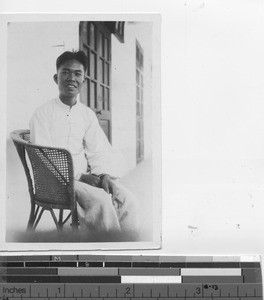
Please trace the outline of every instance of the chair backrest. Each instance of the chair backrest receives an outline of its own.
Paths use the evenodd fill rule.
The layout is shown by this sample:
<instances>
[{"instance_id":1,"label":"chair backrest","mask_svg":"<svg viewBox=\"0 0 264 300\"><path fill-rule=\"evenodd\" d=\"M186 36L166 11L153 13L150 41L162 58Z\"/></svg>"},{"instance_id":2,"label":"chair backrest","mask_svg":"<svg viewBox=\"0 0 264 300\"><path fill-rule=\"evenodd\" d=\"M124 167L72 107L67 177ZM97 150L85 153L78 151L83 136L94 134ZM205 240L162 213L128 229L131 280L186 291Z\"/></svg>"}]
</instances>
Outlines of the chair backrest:
<instances>
[{"instance_id":1,"label":"chair backrest","mask_svg":"<svg viewBox=\"0 0 264 300\"><path fill-rule=\"evenodd\" d=\"M16 130L11 133L11 137L16 147L25 171L28 181L29 189L31 200L40 205L53 208L71 208L75 205L74 196L74 185L73 164L71 154L65 149L35 145L30 143L30 130ZM31 164L31 173L28 163L27 155Z\"/></svg>"}]
</instances>

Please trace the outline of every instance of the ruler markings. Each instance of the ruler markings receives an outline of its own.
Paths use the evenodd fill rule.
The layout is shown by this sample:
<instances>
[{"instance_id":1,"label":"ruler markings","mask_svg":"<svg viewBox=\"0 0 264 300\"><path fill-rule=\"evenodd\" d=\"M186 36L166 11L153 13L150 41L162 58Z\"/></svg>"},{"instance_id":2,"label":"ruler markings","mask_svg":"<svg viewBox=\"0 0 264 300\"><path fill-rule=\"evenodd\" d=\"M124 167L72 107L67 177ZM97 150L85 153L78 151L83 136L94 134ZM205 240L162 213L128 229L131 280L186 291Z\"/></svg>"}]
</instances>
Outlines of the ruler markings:
<instances>
[{"instance_id":1,"label":"ruler markings","mask_svg":"<svg viewBox=\"0 0 264 300\"><path fill-rule=\"evenodd\" d=\"M22 261L21 257L1 257L0 262L0 279L8 282L0 283L0 297L4 290L5 294L2 296L22 299L26 299L28 290L24 288L28 282L29 286L30 299L34 299L33 297L65 297L66 286L73 283L80 292L71 292L67 299L72 296L76 297L94 297L91 290L87 296L83 291L78 284L84 283L90 287L92 283L99 283L92 288L96 288L97 294L96 299L102 296L100 290L105 287L106 297L110 297L113 286L115 283L115 292L112 298L116 298L121 299L124 295L126 299L135 299L139 297L161 298L162 299L174 297L181 298L181 293L184 292L183 298L207 298L220 299L229 298L261 299L262 295L262 283L260 264L254 260L250 261L220 262L205 262L211 258L204 258L204 262L195 262L194 258L183 262L170 257L163 260L159 257L148 257L144 262L144 256L132 257L126 256L122 262L122 255L118 257L111 257L103 256L104 260L100 262L98 257L91 256L85 257L84 256L51 256L43 258L43 261L27 257L26 261ZM132 276L139 280L141 276L145 279L150 278L156 283L144 285L133 283L133 292L130 286L130 297L121 289L122 285L122 277L132 279ZM56 283L64 282L63 289L55 292L46 287L46 291L47 295L42 295L40 287L46 284L56 287ZM168 285L161 285L163 280L167 277L176 277L177 271L181 276L178 277L182 279L181 283ZM96 263L97 267L94 267L100 276L95 276L91 267L91 263ZM79 260L87 257L89 261L81 261ZM128 274L123 276L124 268ZM102 282L102 278L106 280L104 285ZM12 291L15 286L15 293L11 293ZM178 263L178 270L174 268ZM109 276L108 270L113 276ZM194 281L187 284L186 281ZM33 282L38 282L38 286ZM21 285L21 281L25 283ZM171 296L174 292L175 296Z\"/></svg>"}]
</instances>

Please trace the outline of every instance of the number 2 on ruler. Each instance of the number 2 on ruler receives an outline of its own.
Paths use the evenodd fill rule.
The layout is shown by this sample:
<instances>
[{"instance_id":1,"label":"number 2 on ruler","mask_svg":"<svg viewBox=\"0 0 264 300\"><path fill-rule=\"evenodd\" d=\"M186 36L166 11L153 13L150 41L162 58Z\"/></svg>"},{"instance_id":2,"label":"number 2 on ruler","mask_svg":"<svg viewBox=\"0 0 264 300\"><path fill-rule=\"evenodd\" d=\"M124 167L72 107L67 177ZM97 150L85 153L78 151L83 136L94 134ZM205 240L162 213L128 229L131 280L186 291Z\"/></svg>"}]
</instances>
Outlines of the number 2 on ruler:
<instances>
[{"instance_id":1,"label":"number 2 on ruler","mask_svg":"<svg viewBox=\"0 0 264 300\"><path fill-rule=\"evenodd\" d=\"M131 292L131 288L130 287L126 287L125 295L130 295Z\"/></svg>"}]
</instances>

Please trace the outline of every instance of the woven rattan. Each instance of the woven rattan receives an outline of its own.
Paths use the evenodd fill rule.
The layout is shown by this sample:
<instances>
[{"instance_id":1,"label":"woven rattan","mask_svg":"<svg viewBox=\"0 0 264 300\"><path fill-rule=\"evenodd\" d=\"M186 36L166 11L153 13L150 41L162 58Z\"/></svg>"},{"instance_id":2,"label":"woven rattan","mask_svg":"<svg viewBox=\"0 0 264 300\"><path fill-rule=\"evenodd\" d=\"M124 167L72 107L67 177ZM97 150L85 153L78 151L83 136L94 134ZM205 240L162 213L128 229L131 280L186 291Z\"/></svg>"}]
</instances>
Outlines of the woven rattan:
<instances>
[{"instance_id":1,"label":"woven rattan","mask_svg":"<svg viewBox=\"0 0 264 300\"><path fill-rule=\"evenodd\" d=\"M11 137L17 150L26 174L31 201L31 209L27 229L35 229L39 222L44 211L46 210L50 211L52 217L58 229L61 229L66 222L71 216L72 220L72 227L77 230L78 226L78 221L77 212L74 189L73 164L71 154L65 149L50 147L46 147L30 143L30 130L16 130L11 133ZM70 210L67 217L63 219L63 210ZM54 211L55 209L59 210L59 216L58 219Z\"/></svg>"}]
</instances>

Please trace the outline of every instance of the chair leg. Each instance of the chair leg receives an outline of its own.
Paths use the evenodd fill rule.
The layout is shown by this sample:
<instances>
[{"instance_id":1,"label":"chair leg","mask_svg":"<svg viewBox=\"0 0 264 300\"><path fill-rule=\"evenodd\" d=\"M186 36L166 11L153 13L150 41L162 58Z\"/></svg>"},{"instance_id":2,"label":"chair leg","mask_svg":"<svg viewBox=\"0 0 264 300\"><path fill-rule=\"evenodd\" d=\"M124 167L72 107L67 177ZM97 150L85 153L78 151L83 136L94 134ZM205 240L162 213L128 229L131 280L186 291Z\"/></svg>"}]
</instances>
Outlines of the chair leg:
<instances>
[{"instance_id":1,"label":"chair leg","mask_svg":"<svg viewBox=\"0 0 264 300\"><path fill-rule=\"evenodd\" d=\"M55 224L58 230L63 228L63 226L70 217L72 215L72 226L73 230L77 230L79 225L78 216L77 211L72 214L71 213L69 214L65 220L63 220L63 209L60 209L59 216L59 220L57 220L57 218L53 210L51 209L50 208L50 212ZM33 205L32 207L31 205L31 210L29 220L27 226L27 230L35 230L40 220L45 209L43 207L39 213L40 207L41 206L37 206L35 210L35 205Z\"/></svg>"},{"instance_id":2,"label":"chair leg","mask_svg":"<svg viewBox=\"0 0 264 300\"><path fill-rule=\"evenodd\" d=\"M37 219L33 227L35 230L37 226L44 211L44 208L42 208L38 216L38 218L36 214ZM38 208L37 211L38 213Z\"/></svg>"},{"instance_id":3,"label":"chair leg","mask_svg":"<svg viewBox=\"0 0 264 300\"><path fill-rule=\"evenodd\" d=\"M78 230L78 226L79 224L77 210L76 210L72 212L72 227L74 231Z\"/></svg>"},{"instance_id":4,"label":"chair leg","mask_svg":"<svg viewBox=\"0 0 264 300\"><path fill-rule=\"evenodd\" d=\"M30 214L27 226L27 230L29 230L33 229L33 227L36 217L35 208L35 204L31 203L31 207ZM39 207L38 205L37 210L38 212Z\"/></svg>"},{"instance_id":5,"label":"chair leg","mask_svg":"<svg viewBox=\"0 0 264 300\"><path fill-rule=\"evenodd\" d=\"M57 220L56 216L53 210L51 209L50 208L50 212L54 221L56 225L57 229L62 229L62 228L59 224Z\"/></svg>"},{"instance_id":6,"label":"chair leg","mask_svg":"<svg viewBox=\"0 0 264 300\"><path fill-rule=\"evenodd\" d=\"M34 220L35 220L38 214L40 207L38 205L37 208L34 214Z\"/></svg>"},{"instance_id":7,"label":"chair leg","mask_svg":"<svg viewBox=\"0 0 264 300\"><path fill-rule=\"evenodd\" d=\"M65 219L64 221L63 219L63 225L68 221L71 216L71 211L66 218Z\"/></svg>"},{"instance_id":8,"label":"chair leg","mask_svg":"<svg viewBox=\"0 0 264 300\"><path fill-rule=\"evenodd\" d=\"M64 223L63 220L63 209L60 209L59 214L59 220L58 224L60 228L62 228Z\"/></svg>"}]
</instances>

